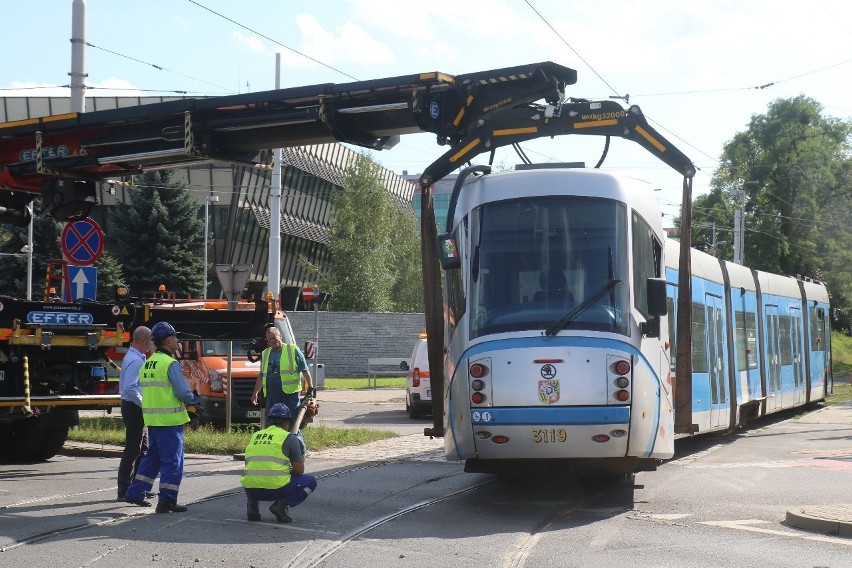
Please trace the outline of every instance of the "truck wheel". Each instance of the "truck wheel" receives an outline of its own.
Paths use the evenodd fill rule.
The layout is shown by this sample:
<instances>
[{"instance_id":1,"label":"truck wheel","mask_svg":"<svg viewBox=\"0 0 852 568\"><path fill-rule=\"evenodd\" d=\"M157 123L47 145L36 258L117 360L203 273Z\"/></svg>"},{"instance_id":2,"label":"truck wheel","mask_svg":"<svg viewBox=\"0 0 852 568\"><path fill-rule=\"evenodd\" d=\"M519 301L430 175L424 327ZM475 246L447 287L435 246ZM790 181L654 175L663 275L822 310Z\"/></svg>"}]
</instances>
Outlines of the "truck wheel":
<instances>
[{"instance_id":1,"label":"truck wheel","mask_svg":"<svg viewBox=\"0 0 852 568\"><path fill-rule=\"evenodd\" d=\"M25 419L16 421L12 426L6 458L14 462L28 462L37 461L39 450L44 440L45 431L38 428L36 419Z\"/></svg>"},{"instance_id":2,"label":"truck wheel","mask_svg":"<svg viewBox=\"0 0 852 568\"><path fill-rule=\"evenodd\" d=\"M44 437L43 441L35 455L34 459L41 461L48 460L55 456L61 449L67 439L69 427L53 427L44 430Z\"/></svg>"}]
</instances>

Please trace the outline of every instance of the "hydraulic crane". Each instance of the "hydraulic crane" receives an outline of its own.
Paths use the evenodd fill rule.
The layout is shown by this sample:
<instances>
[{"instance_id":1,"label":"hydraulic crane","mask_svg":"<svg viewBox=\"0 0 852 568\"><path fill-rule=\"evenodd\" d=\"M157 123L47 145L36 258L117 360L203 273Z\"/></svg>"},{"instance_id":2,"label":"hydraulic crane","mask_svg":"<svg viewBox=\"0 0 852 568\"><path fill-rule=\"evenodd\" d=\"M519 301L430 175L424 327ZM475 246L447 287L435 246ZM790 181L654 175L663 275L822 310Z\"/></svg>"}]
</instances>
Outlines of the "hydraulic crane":
<instances>
[{"instance_id":1,"label":"hydraulic crane","mask_svg":"<svg viewBox=\"0 0 852 568\"><path fill-rule=\"evenodd\" d=\"M688 223L692 176L696 173L692 161L648 124L638 105L625 109L618 102L566 99L566 87L576 83L577 71L551 62L545 62L453 76L435 72L340 84L325 84L203 99L187 99L83 114L73 113L0 124L0 222L28 224L26 205L41 194L46 210L59 219L84 218L95 202L95 184L149 170L219 161L251 164L261 149L339 141L378 150L393 148L401 135L419 132L435 133L438 144L450 147L421 175L423 215L421 228L425 303L435 422L427 434L441 436L443 404L442 346L443 332L437 241L431 185L474 157L497 148L545 136L578 134L626 138L637 143L684 176L684 223ZM681 243L681 298L688 302L689 232L685 230ZM689 347L690 326L679 323L679 346ZM691 376L690 368L678 368L678 376ZM689 356L678 356L678 365L689 365ZM678 388L678 397L690 394ZM680 313L690 313L686 304Z\"/></svg>"}]
</instances>

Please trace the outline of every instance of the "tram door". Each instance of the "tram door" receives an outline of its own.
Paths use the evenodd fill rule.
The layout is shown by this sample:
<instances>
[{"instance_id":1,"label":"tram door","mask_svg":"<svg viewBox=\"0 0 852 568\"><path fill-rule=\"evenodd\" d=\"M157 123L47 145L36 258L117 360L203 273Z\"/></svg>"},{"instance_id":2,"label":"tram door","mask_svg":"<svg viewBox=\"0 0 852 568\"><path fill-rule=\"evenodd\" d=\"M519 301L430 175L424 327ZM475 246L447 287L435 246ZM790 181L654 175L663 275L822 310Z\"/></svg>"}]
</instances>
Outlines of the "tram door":
<instances>
[{"instance_id":1,"label":"tram door","mask_svg":"<svg viewBox=\"0 0 852 568\"><path fill-rule=\"evenodd\" d=\"M780 325L777 305L766 305L766 323L765 327L766 331L766 355L767 359L766 363L767 375L767 410L774 410L781 407L781 388L780 333Z\"/></svg>"},{"instance_id":2,"label":"tram door","mask_svg":"<svg viewBox=\"0 0 852 568\"><path fill-rule=\"evenodd\" d=\"M726 358L724 352L724 340L722 313L722 301L720 297L707 294L705 298L707 341L711 403L711 428L727 424L728 414L728 384L726 378Z\"/></svg>"},{"instance_id":3,"label":"tram door","mask_svg":"<svg viewBox=\"0 0 852 568\"><path fill-rule=\"evenodd\" d=\"M802 337L803 331L802 326L801 309L797 307L790 307L791 321L791 341L794 394L794 401L797 405L803 403L805 398L805 378L803 374L803 352Z\"/></svg>"}]
</instances>

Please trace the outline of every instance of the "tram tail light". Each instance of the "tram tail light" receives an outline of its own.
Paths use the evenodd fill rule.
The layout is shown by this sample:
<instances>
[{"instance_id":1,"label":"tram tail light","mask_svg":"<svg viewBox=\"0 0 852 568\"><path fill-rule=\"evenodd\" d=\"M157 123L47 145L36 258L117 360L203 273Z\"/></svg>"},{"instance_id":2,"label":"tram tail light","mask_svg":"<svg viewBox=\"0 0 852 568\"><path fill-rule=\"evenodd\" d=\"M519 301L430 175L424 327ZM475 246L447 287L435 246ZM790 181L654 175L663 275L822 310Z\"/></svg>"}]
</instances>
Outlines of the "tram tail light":
<instances>
[{"instance_id":1,"label":"tram tail light","mask_svg":"<svg viewBox=\"0 0 852 568\"><path fill-rule=\"evenodd\" d=\"M489 371L488 367L481 363L475 363L469 366L469 375L475 379L480 379L488 375Z\"/></svg>"},{"instance_id":2,"label":"tram tail light","mask_svg":"<svg viewBox=\"0 0 852 568\"><path fill-rule=\"evenodd\" d=\"M615 363L614 368L615 373L619 375L625 375L629 374L631 370L631 366L629 362L625 360L620 360Z\"/></svg>"},{"instance_id":3,"label":"tram tail light","mask_svg":"<svg viewBox=\"0 0 852 568\"><path fill-rule=\"evenodd\" d=\"M630 397L630 393L626 390L619 390L615 392L615 397L618 401L622 402L626 402Z\"/></svg>"},{"instance_id":4,"label":"tram tail light","mask_svg":"<svg viewBox=\"0 0 852 568\"><path fill-rule=\"evenodd\" d=\"M474 392L471 396L471 401L475 404L481 404L486 401L486 396L484 393L480 392Z\"/></svg>"}]
</instances>

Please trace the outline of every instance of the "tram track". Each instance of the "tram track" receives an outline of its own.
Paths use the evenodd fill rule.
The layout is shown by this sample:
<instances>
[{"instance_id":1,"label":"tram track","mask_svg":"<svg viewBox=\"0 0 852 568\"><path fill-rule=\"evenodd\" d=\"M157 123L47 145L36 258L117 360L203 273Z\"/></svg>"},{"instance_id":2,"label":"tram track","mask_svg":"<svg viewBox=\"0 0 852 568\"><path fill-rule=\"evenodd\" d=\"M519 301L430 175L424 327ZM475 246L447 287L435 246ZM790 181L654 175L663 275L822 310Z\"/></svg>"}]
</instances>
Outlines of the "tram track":
<instances>
[{"instance_id":1,"label":"tram track","mask_svg":"<svg viewBox=\"0 0 852 568\"><path fill-rule=\"evenodd\" d=\"M343 549L347 544L377 528L402 517L430 506L473 491L495 482L495 480L488 480L446 494L419 502L379 518L370 521L352 530L347 534L324 545L317 545L306 548L302 551L308 554L299 554L288 564L286 568L311 568L320 566L336 553Z\"/></svg>"}]
</instances>

